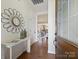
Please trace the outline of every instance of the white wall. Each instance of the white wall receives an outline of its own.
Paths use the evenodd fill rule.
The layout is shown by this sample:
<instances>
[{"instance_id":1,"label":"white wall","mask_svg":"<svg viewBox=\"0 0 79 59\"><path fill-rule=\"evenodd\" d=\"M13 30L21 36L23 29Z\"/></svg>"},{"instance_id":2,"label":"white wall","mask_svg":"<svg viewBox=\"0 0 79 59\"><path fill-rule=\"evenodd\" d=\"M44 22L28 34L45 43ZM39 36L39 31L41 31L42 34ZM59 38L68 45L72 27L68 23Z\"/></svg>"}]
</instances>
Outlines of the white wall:
<instances>
[{"instance_id":1,"label":"white wall","mask_svg":"<svg viewBox=\"0 0 79 59\"><path fill-rule=\"evenodd\" d=\"M68 31L68 0L58 0L58 8L57 12L58 10L57 16L58 28L58 34L59 36L68 37L68 33L67 35Z\"/></svg>"},{"instance_id":2,"label":"white wall","mask_svg":"<svg viewBox=\"0 0 79 59\"><path fill-rule=\"evenodd\" d=\"M58 19L57 17L58 25L58 35L69 40L70 41L76 44L78 43L78 5L77 7L78 3L78 0L58 0L58 8L59 6L58 11Z\"/></svg>"},{"instance_id":3,"label":"white wall","mask_svg":"<svg viewBox=\"0 0 79 59\"><path fill-rule=\"evenodd\" d=\"M55 39L55 0L48 0L48 53L56 54L55 53L55 47L53 43L53 42Z\"/></svg>"},{"instance_id":4,"label":"white wall","mask_svg":"<svg viewBox=\"0 0 79 59\"><path fill-rule=\"evenodd\" d=\"M32 7L31 9L27 1L23 0L11 0L5 1L7 0L2 0L1 3L1 10L11 8L13 8L19 11L21 11L19 12L23 15L25 23L26 27L27 25L28 21L27 23L28 19L28 18L32 17L29 15L33 12L31 12ZM2 27L1 34L2 36L2 40L1 41L3 42L8 40L19 39L19 33L14 33L8 32ZM3 11L2 10L2 12L3 12ZM27 29L26 28L26 30L27 30Z\"/></svg>"},{"instance_id":5,"label":"white wall","mask_svg":"<svg viewBox=\"0 0 79 59\"><path fill-rule=\"evenodd\" d=\"M68 0L69 4L69 10L68 8L69 13L68 16L69 14L68 21L68 32L69 36L68 34L68 39L76 44L78 44L78 0Z\"/></svg>"},{"instance_id":6,"label":"white wall","mask_svg":"<svg viewBox=\"0 0 79 59\"><path fill-rule=\"evenodd\" d=\"M36 34L36 30L37 24L36 26L37 22L36 19L36 15L32 15L35 17L30 18L28 23L29 25L29 33L31 41L31 45L37 41Z\"/></svg>"}]
</instances>

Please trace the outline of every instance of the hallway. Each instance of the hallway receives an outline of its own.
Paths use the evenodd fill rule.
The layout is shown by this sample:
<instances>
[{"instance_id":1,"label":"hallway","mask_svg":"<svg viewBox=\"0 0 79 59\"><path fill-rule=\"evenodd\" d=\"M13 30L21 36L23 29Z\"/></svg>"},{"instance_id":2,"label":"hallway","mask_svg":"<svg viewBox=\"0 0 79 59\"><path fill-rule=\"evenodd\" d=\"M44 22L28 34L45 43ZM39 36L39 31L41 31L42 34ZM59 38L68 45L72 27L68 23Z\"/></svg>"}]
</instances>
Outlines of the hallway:
<instances>
[{"instance_id":1,"label":"hallway","mask_svg":"<svg viewBox=\"0 0 79 59\"><path fill-rule=\"evenodd\" d=\"M31 49L31 53L27 53L25 52L17 59L55 59L55 55L46 53L49 51L47 51L48 49L48 39L43 39L41 40L40 40L32 45Z\"/></svg>"}]
</instances>

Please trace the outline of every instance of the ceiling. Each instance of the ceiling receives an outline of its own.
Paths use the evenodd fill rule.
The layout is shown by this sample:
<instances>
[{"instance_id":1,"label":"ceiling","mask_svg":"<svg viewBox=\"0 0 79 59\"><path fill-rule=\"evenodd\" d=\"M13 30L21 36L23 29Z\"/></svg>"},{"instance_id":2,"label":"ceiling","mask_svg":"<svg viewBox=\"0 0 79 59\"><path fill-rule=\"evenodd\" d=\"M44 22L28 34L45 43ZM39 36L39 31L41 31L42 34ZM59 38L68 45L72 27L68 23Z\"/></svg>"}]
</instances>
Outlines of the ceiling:
<instances>
[{"instance_id":1,"label":"ceiling","mask_svg":"<svg viewBox=\"0 0 79 59\"><path fill-rule=\"evenodd\" d=\"M44 0L44 2L39 4L35 4L35 6L32 1L33 0L28 0L30 4L34 7L36 12L47 12L48 10L48 0Z\"/></svg>"}]
</instances>

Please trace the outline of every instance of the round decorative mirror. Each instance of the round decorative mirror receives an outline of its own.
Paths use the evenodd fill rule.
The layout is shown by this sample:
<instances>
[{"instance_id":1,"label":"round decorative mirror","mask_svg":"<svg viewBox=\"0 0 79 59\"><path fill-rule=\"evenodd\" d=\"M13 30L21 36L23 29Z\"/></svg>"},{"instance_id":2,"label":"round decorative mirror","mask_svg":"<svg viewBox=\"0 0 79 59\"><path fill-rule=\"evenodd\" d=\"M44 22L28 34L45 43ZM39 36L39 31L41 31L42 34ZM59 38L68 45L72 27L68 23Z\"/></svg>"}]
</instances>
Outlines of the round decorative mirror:
<instances>
[{"instance_id":1,"label":"round decorative mirror","mask_svg":"<svg viewBox=\"0 0 79 59\"><path fill-rule=\"evenodd\" d=\"M20 15L20 12L15 9L8 8L10 9L4 9L4 12L1 13L1 20L3 24L3 28L4 28L9 32L22 32L20 31L24 30L23 21L23 17L21 13Z\"/></svg>"},{"instance_id":2,"label":"round decorative mirror","mask_svg":"<svg viewBox=\"0 0 79 59\"><path fill-rule=\"evenodd\" d=\"M18 17L14 17L12 20L13 25L16 26L20 26L20 21Z\"/></svg>"}]
</instances>

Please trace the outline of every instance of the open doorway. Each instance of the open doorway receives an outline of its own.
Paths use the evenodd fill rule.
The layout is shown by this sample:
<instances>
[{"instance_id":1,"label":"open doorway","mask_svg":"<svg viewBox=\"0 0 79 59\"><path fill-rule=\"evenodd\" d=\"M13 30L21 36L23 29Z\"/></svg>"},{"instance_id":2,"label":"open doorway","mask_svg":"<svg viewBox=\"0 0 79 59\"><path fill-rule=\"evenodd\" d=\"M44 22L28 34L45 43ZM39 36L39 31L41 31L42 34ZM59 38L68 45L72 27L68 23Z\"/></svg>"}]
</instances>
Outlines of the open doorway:
<instances>
[{"instance_id":1,"label":"open doorway","mask_svg":"<svg viewBox=\"0 0 79 59\"><path fill-rule=\"evenodd\" d=\"M37 17L37 38L39 42L45 41L46 42L47 41L48 43L48 14L46 13L41 13L43 14L38 14Z\"/></svg>"}]
</instances>

